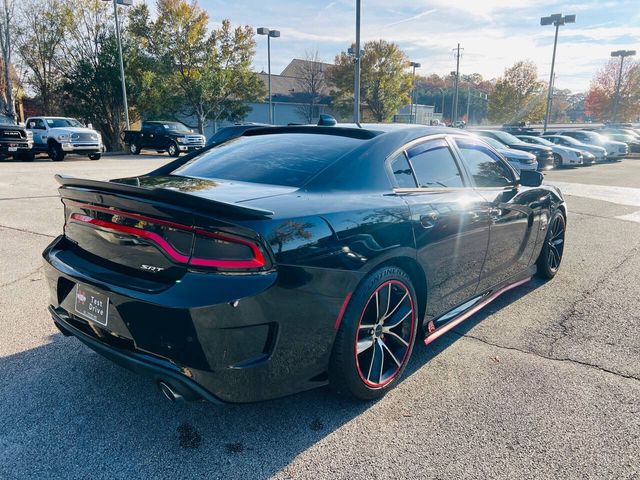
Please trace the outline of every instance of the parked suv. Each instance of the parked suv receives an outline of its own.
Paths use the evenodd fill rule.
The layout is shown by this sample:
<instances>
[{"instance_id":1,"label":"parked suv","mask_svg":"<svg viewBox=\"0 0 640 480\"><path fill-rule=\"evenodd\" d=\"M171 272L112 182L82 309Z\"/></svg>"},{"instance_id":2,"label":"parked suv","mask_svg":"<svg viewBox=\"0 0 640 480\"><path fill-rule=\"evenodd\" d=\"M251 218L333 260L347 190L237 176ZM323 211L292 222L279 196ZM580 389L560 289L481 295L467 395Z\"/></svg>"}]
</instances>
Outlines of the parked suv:
<instances>
[{"instance_id":1,"label":"parked suv","mask_svg":"<svg viewBox=\"0 0 640 480\"><path fill-rule=\"evenodd\" d=\"M169 153L169 155L177 157L184 152L189 152L203 148L205 145L205 137L199 134L195 134L193 130L179 122L151 121L144 121L140 131L124 130L122 139L133 155L138 154L143 150L154 150L160 153L165 152Z\"/></svg>"},{"instance_id":2,"label":"parked suv","mask_svg":"<svg viewBox=\"0 0 640 480\"><path fill-rule=\"evenodd\" d=\"M97 160L101 158L103 147L101 135L95 130L85 126L75 118L61 117L31 117L26 120L27 129L33 133L34 150L39 153L47 153L53 161L62 161L67 154L87 155L91 160Z\"/></svg>"},{"instance_id":3,"label":"parked suv","mask_svg":"<svg viewBox=\"0 0 640 480\"><path fill-rule=\"evenodd\" d=\"M13 120L4 116L0 116L0 160L12 157L17 160L30 161L34 160L33 143L33 138L30 132L23 128L15 124Z\"/></svg>"}]
</instances>

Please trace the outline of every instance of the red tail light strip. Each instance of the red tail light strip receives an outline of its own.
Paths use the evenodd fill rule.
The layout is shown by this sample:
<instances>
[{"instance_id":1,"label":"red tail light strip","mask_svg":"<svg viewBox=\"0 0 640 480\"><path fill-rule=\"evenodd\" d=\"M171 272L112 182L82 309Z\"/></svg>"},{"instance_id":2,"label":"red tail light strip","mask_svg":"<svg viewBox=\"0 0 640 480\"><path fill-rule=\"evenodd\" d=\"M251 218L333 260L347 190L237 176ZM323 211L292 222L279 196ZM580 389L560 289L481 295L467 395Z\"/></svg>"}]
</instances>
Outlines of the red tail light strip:
<instances>
[{"instance_id":1,"label":"red tail light strip","mask_svg":"<svg viewBox=\"0 0 640 480\"><path fill-rule=\"evenodd\" d=\"M101 228L144 238L155 244L159 247L176 262L187 264L189 261L189 256L182 254L176 250L164 239L156 233L134 227L130 227L115 223L98 219L77 213L73 213L69 219L73 222L88 224Z\"/></svg>"},{"instance_id":2,"label":"red tail light strip","mask_svg":"<svg viewBox=\"0 0 640 480\"><path fill-rule=\"evenodd\" d=\"M71 221L89 224L102 228L138 236L153 242L175 261L196 266L238 269L247 268L260 268L266 266L266 260L258 245L242 238L193 228L189 226L142 215L89 204L65 200L65 204L83 209L92 210L168 227L175 229L192 232L204 236L232 243L241 244L250 248L254 258L247 260L237 260L207 259L195 257L190 258L174 249L166 240L156 233L134 227L130 227L76 213L71 215Z\"/></svg>"},{"instance_id":3,"label":"red tail light strip","mask_svg":"<svg viewBox=\"0 0 640 480\"><path fill-rule=\"evenodd\" d=\"M191 264L197 266L231 268L255 268L264 267L266 263L263 254L260 250L257 245L249 241L236 237L232 237L217 233L196 229L194 233L204 236L227 242L245 245L251 249L254 258L249 260L230 260L194 258L191 259Z\"/></svg>"}]
</instances>

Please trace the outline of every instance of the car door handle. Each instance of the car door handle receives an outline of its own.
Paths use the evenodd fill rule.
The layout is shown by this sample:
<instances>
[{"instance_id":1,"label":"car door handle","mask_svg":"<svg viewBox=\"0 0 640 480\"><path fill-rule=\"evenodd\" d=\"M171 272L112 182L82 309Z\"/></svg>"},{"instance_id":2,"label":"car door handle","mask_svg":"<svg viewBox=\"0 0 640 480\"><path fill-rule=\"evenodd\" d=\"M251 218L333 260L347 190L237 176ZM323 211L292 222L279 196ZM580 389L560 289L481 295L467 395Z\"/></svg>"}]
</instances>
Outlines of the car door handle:
<instances>
[{"instance_id":1,"label":"car door handle","mask_svg":"<svg viewBox=\"0 0 640 480\"><path fill-rule=\"evenodd\" d=\"M439 215L435 212L430 212L428 213L420 216L420 222L423 228L428 229L435 227L438 219L439 219Z\"/></svg>"}]
</instances>

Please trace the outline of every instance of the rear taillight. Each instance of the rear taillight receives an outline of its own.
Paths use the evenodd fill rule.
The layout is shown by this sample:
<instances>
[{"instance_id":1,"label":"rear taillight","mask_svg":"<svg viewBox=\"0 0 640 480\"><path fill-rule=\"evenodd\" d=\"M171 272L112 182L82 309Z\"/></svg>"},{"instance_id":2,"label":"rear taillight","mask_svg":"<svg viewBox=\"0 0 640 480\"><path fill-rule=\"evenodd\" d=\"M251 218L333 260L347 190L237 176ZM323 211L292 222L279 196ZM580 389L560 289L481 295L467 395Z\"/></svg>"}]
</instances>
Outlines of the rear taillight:
<instances>
[{"instance_id":1,"label":"rear taillight","mask_svg":"<svg viewBox=\"0 0 640 480\"><path fill-rule=\"evenodd\" d=\"M249 240L232 235L206 231L197 229L194 244L192 256L189 264L200 267L209 267L223 269L263 269L266 265L265 256L258 245Z\"/></svg>"},{"instance_id":2,"label":"rear taillight","mask_svg":"<svg viewBox=\"0 0 640 480\"><path fill-rule=\"evenodd\" d=\"M225 232L211 231L141 215L109 208L70 201L65 201L66 206L82 209L83 213L73 212L68 218L68 222L89 226L119 237L119 241L124 242L127 238L142 239L156 247L174 262L202 269L210 269L218 271L263 271L271 266L268 256L257 241Z\"/></svg>"}]
</instances>

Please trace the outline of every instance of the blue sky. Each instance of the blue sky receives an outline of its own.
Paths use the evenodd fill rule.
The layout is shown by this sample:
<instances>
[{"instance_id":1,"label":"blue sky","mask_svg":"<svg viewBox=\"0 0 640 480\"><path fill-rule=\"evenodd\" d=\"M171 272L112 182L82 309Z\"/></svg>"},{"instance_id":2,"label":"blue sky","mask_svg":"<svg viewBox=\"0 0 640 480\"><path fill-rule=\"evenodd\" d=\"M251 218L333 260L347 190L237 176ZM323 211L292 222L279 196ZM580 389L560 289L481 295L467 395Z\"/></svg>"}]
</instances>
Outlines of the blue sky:
<instances>
[{"instance_id":1,"label":"blue sky","mask_svg":"<svg viewBox=\"0 0 640 480\"><path fill-rule=\"evenodd\" d=\"M481 73L486 79L502 75L504 68L521 59L532 59L538 66L541 78L548 80L552 50L554 28L539 26L539 18L553 13L577 14L577 23L561 27L556 67L557 87L580 91L586 90L593 74L608 60L611 50L623 48L640 50L640 0L585 0L579 1L522 0L362 0L362 40L383 39L397 42L412 60L421 62L423 74L434 73L445 74L456 68L452 50L459 41L465 49L461 61L461 73ZM354 39L355 0L200 0L200 4L209 12L213 25L226 17L234 24L270 27L281 31L282 36L272 42L272 71L278 74L293 57L304 58L305 52L317 49L322 60L331 62L337 52L349 46ZM257 71L267 67L266 38L257 36L258 47L255 63Z\"/></svg>"}]
</instances>

